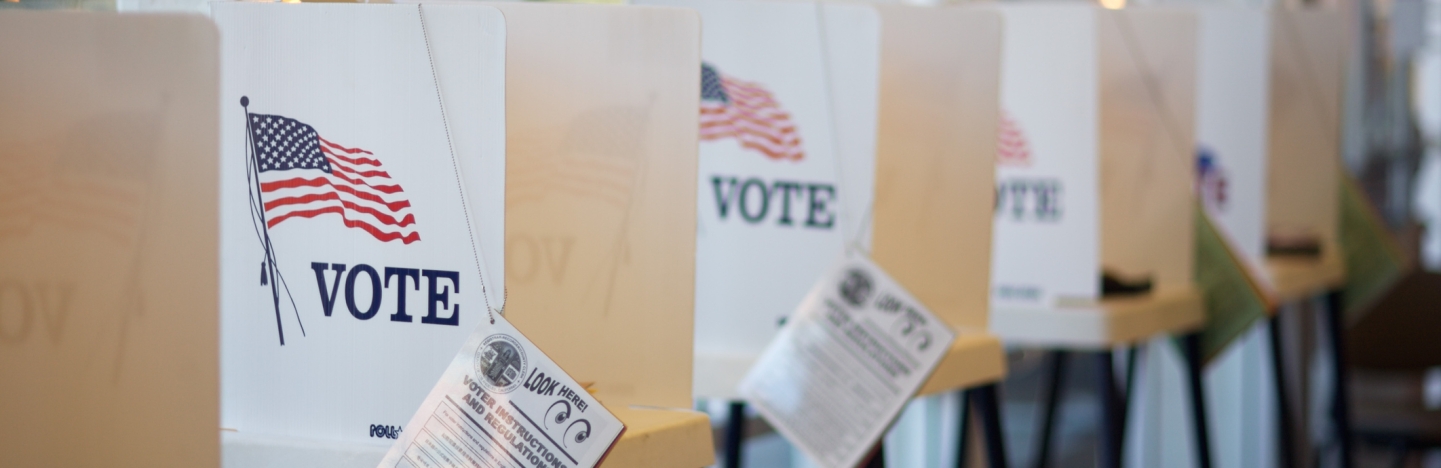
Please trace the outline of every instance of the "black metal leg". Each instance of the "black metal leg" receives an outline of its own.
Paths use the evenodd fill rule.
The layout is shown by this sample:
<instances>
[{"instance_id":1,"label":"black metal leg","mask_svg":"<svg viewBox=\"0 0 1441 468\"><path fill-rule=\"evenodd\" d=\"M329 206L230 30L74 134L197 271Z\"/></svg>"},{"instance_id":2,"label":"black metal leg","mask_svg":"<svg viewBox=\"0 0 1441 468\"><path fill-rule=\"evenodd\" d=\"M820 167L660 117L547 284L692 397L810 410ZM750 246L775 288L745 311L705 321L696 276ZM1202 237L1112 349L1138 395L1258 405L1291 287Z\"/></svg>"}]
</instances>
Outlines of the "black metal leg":
<instances>
[{"instance_id":1,"label":"black metal leg","mask_svg":"<svg viewBox=\"0 0 1441 468\"><path fill-rule=\"evenodd\" d=\"M1288 398L1287 381L1281 327L1281 309L1269 319L1270 350L1273 369L1276 395L1278 438L1279 468L1296 468L1295 454L1294 429Z\"/></svg>"},{"instance_id":2,"label":"black metal leg","mask_svg":"<svg viewBox=\"0 0 1441 468\"><path fill-rule=\"evenodd\" d=\"M725 468L739 468L742 464L742 448L744 440L745 416L745 403L741 401L732 401L729 406L729 412L727 422L723 461Z\"/></svg>"},{"instance_id":3,"label":"black metal leg","mask_svg":"<svg viewBox=\"0 0 1441 468\"><path fill-rule=\"evenodd\" d=\"M1050 464L1050 450L1054 433L1054 425L1057 409L1062 399L1065 381L1065 368L1068 355L1068 351L1055 351L1051 353L1047 374L1048 381L1042 387L1042 396L1041 419L1038 432L1040 437L1035 446L1035 468L1048 468Z\"/></svg>"},{"instance_id":4,"label":"black metal leg","mask_svg":"<svg viewBox=\"0 0 1441 468\"><path fill-rule=\"evenodd\" d=\"M1008 468L1007 455L1005 451L1003 430L1000 415L1000 404L996 384L990 384L972 389L967 392L970 398L972 407L976 409L982 425L986 447L986 452L989 468Z\"/></svg>"},{"instance_id":5,"label":"black metal leg","mask_svg":"<svg viewBox=\"0 0 1441 468\"><path fill-rule=\"evenodd\" d=\"M1121 416L1122 421L1128 420L1129 412L1133 393L1136 370L1138 352L1140 347L1135 345L1127 347L1126 364L1126 373L1122 396L1123 400L1123 404L1121 408Z\"/></svg>"},{"instance_id":6,"label":"black metal leg","mask_svg":"<svg viewBox=\"0 0 1441 468\"><path fill-rule=\"evenodd\" d=\"M1190 390L1191 407L1198 468L1208 468L1212 467L1203 381L1201 348L1200 344L1201 336L1198 332L1187 335L1183 338L1187 365L1187 378Z\"/></svg>"},{"instance_id":7,"label":"black metal leg","mask_svg":"<svg viewBox=\"0 0 1441 468\"><path fill-rule=\"evenodd\" d=\"M1343 308L1342 293L1337 290L1327 293L1326 316L1327 326L1333 353L1334 388L1333 397L1333 416L1337 433L1336 437L1341 461L1340 465L1344 468L1354 467L1353 457L1349 391L1349 367L1346 363L1345 332L1343 321Z\"/></svg>"},{"instance_id":8,"label":"black metal leg","mask_svg":"<svg viewBox=\"0 0 1441 468\"><path fill-rule=\"evenodd\" d=\"M957 468L967 468L970 455L969 451L970 443L971 420L970 407L970 390L963 390L959 392L960 399L958 412L959 416L958 441L956 464Z\"/></svg>"},{"instance_id":9,"label":"black metal leg","mask_svg":"<svg viewBox=\"0 0 1441 468\"><path fill-rule=\"evenodd\" d=\"M1131 395L1134 388L1134 384L1139 350L1140 346L1132 346L1128 347L1126 361L1126 377L1124 391L1127 396Z\"/></svg>"},{"instance_id":10,"label":"black metal leg","mask_svg":"<svg viewBox=\"0 0 1441 468\"><path fill-rule=\"evenodd\" d=\"M1409 446L1404 439L1398 439L1392 442L1392 457L1390 466L1394 468L1405 468L1407 459L1409 456Z\"/></svg>"},{"instance_id":11,"label":"black metal leg","mask_svg":"<svg viewBox=\"0 0 1441 468\"><path fill-rule=\"evenodd\" d=\"M1123 448L1124 422L1121 417L1121 403L1117 392L1114 372L1113 353L1108 350L1096 353L1095 358L1097 366L1098 394L1102 401L1102 418L1103 424L1100 432L1099 455L1099 467L1104 468L1120 468Z\"/></svg>"},{"instance_id":12,"label":"black metal leg","mask_svg":"<svg viewBox=\"0 0 1441 468\"><path fill-rule=\"evenodd\" d=\"M864 465L865 468L882 468L886 467L884 449L884 438L883 438L877 442L871 457Z\"/></svg>"}]
</instances>

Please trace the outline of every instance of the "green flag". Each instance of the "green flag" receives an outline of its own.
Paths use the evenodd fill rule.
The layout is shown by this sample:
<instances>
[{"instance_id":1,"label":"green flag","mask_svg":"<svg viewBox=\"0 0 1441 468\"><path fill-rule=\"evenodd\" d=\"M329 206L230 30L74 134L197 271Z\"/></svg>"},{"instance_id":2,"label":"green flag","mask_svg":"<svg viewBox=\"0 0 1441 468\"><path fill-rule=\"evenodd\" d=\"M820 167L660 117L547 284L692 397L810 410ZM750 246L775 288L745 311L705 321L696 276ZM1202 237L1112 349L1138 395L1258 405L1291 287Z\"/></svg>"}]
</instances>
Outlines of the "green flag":
<instances>
[{"instance_id":1,"label":"green flag","mask_svg":"<svg viewBox=\"0 0 1441 468\"><path fill-rule=\"evenodd\" d=\"M1339 238L1345 259L1346 277L1343 298L1347 321L1351 322L1358 318L1368 305L1389 289L1404 274L1407 264L1397 244L1373 209L1365 195L1349 176L1341 175Z\"/></svg>"},{"instance_id":2,"label":"green flag","mask_svg":"<svg viewBox=\"0 0 1441 468\"><path fill-rule=\"evenodd\" d=\"M1195 238L1195 283L1202 293L1207 321L1202 333L1201 348L1205 360L1209 361L1219 354L1230 342L1250 328L1255 321L1267 317L1272 306L1261 291L1256 280L1210 219L1203 208L1198 205L1195 211L1197 232Z\"/></svg>"}]
</instances>

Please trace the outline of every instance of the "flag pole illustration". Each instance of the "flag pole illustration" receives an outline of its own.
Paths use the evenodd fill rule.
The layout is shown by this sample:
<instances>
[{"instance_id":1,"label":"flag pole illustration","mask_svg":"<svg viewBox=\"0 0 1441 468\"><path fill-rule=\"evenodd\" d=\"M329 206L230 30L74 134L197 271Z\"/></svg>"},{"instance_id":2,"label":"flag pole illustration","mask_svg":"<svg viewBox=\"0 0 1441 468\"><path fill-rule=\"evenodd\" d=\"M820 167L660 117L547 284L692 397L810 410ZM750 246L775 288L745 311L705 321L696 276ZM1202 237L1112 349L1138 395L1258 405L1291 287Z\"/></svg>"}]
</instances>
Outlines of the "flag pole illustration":
<instances>
[{"instance_id":1,"label":"flag pole illustration","mask_svg":"<svg viewBox=\"0 0 1441 468\"><path fill-rule=\"evenodd\" d=\"M259 154L255 146L251 115L248 110L249 98L243 95L240 101L246 115L247 167L247 190L251 192L250 201L252 221L258 218L259 222L258 236L265 254L265 260L262 266L261 285L270 285L280 345L285 345L282 321L279 306L279 283L283 281L275 260L276 256L271 241L261 191L259 172ZM301 326L302 336L306 336L296 308L297 323ZM286 285L286 295L291 296L287 285ZM293 297L290 297L293 309L295 309Z\"/></svg>"},{"instance_id":2,"label":"flag pole illustration","mask_svg":"<svg viewBox=\"0 0 1441 468\"><path fill-rule=\"evenodd\" d=\"M285 343L279 303L282 288L300 322L299 312L287 283L279 268L269 229L289 220L314 218L336 214L346 228L359 229L380 242L399 241L406 246L421 239L410 203L402 187L392 179L380 160L370 151L356 147L346 147L324 138L310 125L295 119L278 115L249 113L249 97L241 97L241 104L245 109L247 132L247 188L250 193L252 221L257 223L256 235L265 252L265 262L262 266L261 284L271 286L280 343ZM302 337L306 332L301 322Z\"/></svg>"}]
</instances>

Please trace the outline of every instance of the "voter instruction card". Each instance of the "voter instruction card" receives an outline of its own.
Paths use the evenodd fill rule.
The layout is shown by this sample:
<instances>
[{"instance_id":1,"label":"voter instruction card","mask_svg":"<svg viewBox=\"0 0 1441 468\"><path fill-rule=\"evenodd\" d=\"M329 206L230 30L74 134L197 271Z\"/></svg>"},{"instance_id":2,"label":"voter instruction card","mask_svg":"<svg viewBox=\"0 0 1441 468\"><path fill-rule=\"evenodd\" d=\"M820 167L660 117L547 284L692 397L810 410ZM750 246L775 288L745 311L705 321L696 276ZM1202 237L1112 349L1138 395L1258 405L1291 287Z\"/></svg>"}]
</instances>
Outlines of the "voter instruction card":
<instances>
[{"instance_id":1,"label":"voter instruction card","mask_svg":"<svg viewBox=\"0 0 1441 468\"><path fill-rule=\"evenodd\" d=\"M380 464L381 468L424 468L447 467L484 468L588 468L598 465L625 430L625 425L508 322L497 313L494 325L484 321L469 337Z\"/></svg>"},{"instance_id":2,"label":"voter instruction card","mask_svg":"<svg viewBox=\"0 0 1441 468\"><path fill-rule=\"evenodd\" d=\"M871 261L860 254L851 254L832 269L812 288L798 308L741 383L739 391L762 416L821 467L852 467L858 464L940 362L956 334Z\"/></svg>"}]
</instances>

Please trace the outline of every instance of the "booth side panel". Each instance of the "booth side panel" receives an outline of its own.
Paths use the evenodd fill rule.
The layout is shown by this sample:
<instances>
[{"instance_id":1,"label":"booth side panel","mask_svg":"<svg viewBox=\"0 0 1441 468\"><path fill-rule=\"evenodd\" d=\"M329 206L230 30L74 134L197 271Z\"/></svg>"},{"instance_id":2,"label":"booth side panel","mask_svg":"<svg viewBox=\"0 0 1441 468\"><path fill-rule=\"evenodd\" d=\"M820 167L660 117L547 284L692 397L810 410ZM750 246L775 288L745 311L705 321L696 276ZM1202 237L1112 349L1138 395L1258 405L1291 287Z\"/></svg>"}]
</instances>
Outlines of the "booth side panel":
<instances>
[{"instance_id":1,"label":"booth side panel","mask_svg":"<svg viewBox=\"0 0 1441 468\"><path fill-rule=\"evenodd\" d=\"M496 4L506 14L508 31L507 96L507 273L509 288L508 319L580 382L593 382L598 397L611 406L635 404L684 408L691 406L697 145L700 73L698 20L694 13L662 8Z\"/></svg>"}]
</instances>

